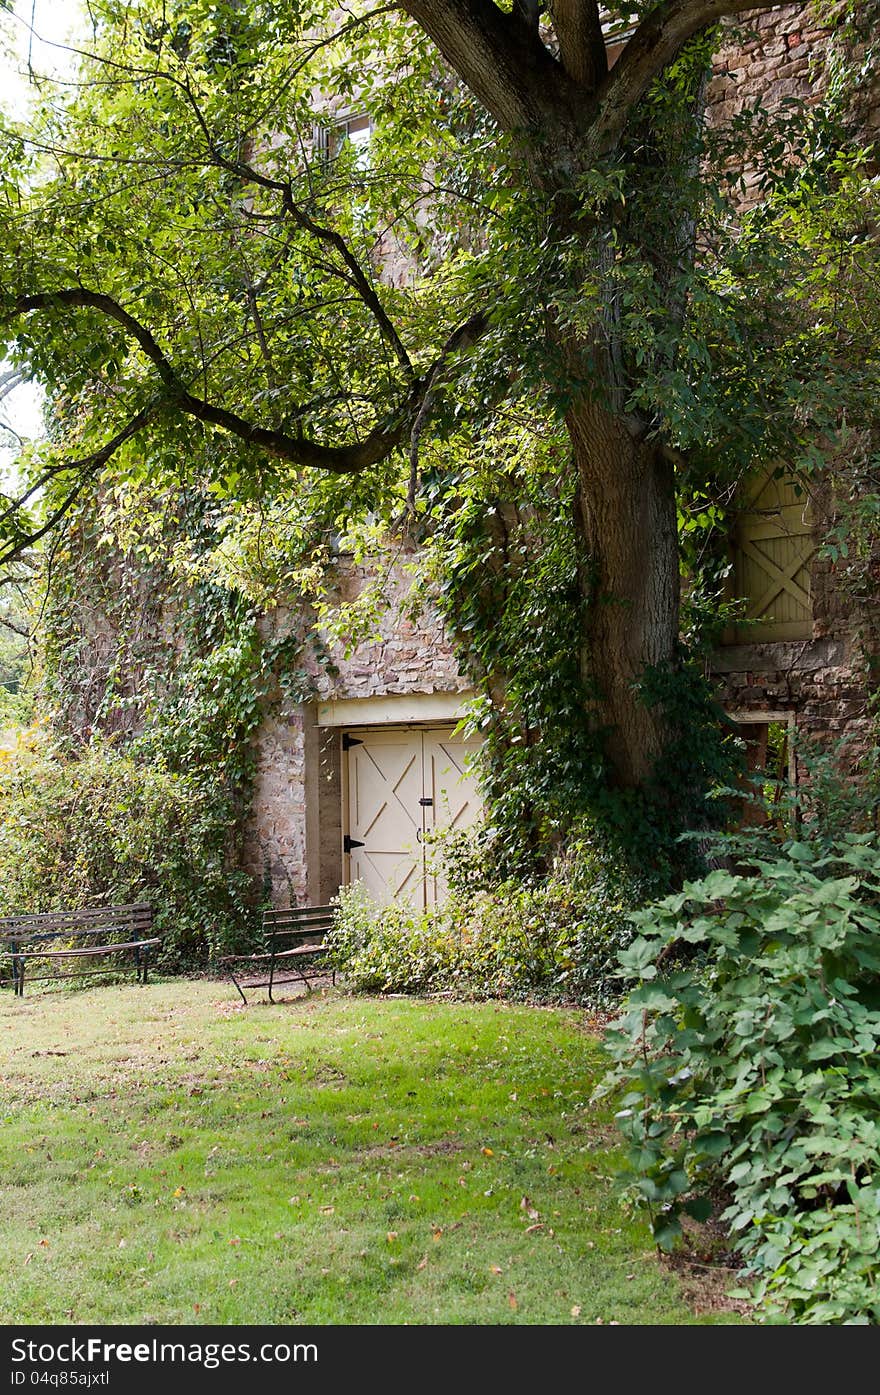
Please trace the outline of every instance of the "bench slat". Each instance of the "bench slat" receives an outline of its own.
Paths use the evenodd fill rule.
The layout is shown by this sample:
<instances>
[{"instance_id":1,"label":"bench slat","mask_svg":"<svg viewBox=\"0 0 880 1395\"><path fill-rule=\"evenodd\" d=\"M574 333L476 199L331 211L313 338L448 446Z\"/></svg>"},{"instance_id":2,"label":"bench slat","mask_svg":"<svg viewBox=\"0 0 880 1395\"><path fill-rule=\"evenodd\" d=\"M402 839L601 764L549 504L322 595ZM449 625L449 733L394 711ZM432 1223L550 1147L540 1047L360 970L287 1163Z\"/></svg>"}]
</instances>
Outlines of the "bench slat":
<instances>
[{"instance_id":1,"label":"bench slat","mask_svg":"<svg viewBox=\"0 0 880 1395\"><path fill-rule=\"evenodd\" d=\"M89 908L73 911L57 911L38 913L18 913L0 917L0 932L21 927L42 931L68 927L99 928L102 924L152 919L152 907L146 903L134 903L129 905Z\"/></svg>"},{"instance_id":2,"label":"bench slat","mask_svg":"<svg viewBox=\"0 0 880 1395\"><path fill-rule=\"evenodd\" d=\"M49 959L106 955L124 951L150 947L158 944L162 941L158 937L149 939L94 946L55 950L33 949L6 951L7 955L16 959L29 958Z\"/></svg>"}]
</instances>

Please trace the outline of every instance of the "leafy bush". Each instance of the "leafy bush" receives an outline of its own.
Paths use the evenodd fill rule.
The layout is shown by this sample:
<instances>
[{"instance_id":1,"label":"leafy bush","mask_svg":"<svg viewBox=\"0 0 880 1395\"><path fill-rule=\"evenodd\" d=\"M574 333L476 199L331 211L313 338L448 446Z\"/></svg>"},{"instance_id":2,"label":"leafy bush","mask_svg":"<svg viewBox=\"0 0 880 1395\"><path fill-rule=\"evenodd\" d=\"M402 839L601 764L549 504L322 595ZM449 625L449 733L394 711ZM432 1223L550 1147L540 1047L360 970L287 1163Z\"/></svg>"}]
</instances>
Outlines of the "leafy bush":
<instances>
[{"instance_id":1,"label":"leafy bush","mask_svg":"<svg viewBox=\"0 0 880 1395\"><path fill-rule=\"evenodd\" d=\"M221 954L253 940L253 912L244 901L249 880L231 866L229 839L232 812L198 780L155 765L146 765L104 743L93 743L75 759L64 756L39 735L31 735L14 750L0 751L0 913L29 912L146 900L155 907L157 929L165 935L160 966L169 969L206 967Z\"/></svg>"},{"instance_id":2,"label":"leafy bush","mask_svg":"<svg viewBox=\"0 0 880 1395\"><path fill-rule=\"evenodd\" d=\"M723 1214L753 1282L752 1293L769 1315L809 1323L880 1321L880 1192L880 1125L877 1118L880 1076L880 847L873 831L836 836L829 844L817 823L814 835L786 839L771 856L745 858L739 876L720 870L632 916L639 935L619 956L623 972L638 983L609 1042L619 1064L609 1084L623 1090L619 1120L629 1143L630 1199L650 1209L657 1244L669 1249L680 1233L683 1212L703 1219L711 1211L708 1195L721 1184L730 1200Z\"/></svg>"},{"instance_id":3,"label":"leafy bush","mask_svg":"<svg viewBox=\"0 0 880 1395\"><path fill-rule=\"evenodd\" d=\"M31 694L16 688L8 688L0 682L0 734L6 729L19 728L25 725L30 719L32 714L33 702Z\"/></svg>"},{"instance_id":4,"label":"leafy bush","mask_svg":"<svg viewBox=\"0 0 880 1395\"><path fill-rule=\"evenodd\" d=\"M326 939L334 964L344 975L347 986L356 991L386 993L420 993L446 987L455 976L458 966L458 947L454 933L430 913L420 913L402 906L380 908L370 899L361 882L341 889L338 896L334 927Z\"/></svg>"},{"instance_id":5,"label":"leafy bush","mask_svg":"<svg viewBox=\"0 0 880 1395\"><path fill-rule=\"evenodd\" d=\"M616 972L616 952L635 935L627 914L637 898L637 889L621 870L603 865L585 842L571 849L549 878L528 886L512 880L490 888L474 869L473 849L457 843L446 861L452 893L443 905L424 911L374 905L360 885L342 889L332 940L335 960L348 985L357 991L392 992L453 992L472 997L528 998L549 1001L576 1001L595 1008L606 1007L619 998L621 987Z\"/></svg>"}]
</instances>

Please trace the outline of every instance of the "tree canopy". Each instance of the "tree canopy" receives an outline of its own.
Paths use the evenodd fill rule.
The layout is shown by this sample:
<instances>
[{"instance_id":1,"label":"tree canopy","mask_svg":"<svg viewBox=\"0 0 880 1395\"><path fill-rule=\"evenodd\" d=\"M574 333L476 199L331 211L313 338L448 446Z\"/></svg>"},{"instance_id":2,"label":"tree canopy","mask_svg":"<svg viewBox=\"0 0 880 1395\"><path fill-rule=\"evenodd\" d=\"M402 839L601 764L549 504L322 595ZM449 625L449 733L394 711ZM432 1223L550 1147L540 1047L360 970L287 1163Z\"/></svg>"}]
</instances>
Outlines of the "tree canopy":
<instances>
[{"instance_id":1,"label":"tree canopy","mask_svg":"<svg viewBox=\"0 0 880 1395\"><path fill-rule=\"evenodd\" d=\"M0 561L8 564L61 524L86 496L127 497L130 534L139 531L138 499L196 486L214 534L273 561L278 586L312 540L362 521L417 519L419 535L442 540L439 570L471 659L523 706L546 681L572 738L572 782L642 792L681 760L680 724L695 721L691 697L670 698L669 678L681 673L679 571L682 548L698 556L743 471L765 461L807 466L838 446L843 422L868 420L877 385L876 319L864 313L860 291L877 273L874 165L850 113L865 74L817 49L814 91L771 108L746 104L726 125L704 119L706 84L725 18L777 8L725 0L673 0L602 8L593 1L457 0L338 6L327 1L93 0L76 81L45 94L31 127L0 126L0 332L6 353L50 389L52 436L25 462L27 489L0 514ZM531 566L543 567L543 594L565 593L565 619L500 636L499 612L519 623ZM525 725L548 726L547 702ZM367 145L351 136L368 119ZM515 671L527 652L534 671Z\"/></svg>"}]
</instances>

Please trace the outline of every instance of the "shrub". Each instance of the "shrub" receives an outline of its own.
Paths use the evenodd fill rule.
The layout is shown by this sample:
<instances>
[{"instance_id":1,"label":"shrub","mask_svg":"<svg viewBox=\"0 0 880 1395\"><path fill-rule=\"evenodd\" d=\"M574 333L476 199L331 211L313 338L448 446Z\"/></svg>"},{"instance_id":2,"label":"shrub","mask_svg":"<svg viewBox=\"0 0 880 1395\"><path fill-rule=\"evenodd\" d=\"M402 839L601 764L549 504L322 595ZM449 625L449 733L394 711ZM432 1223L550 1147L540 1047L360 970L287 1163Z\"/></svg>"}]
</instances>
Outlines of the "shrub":
<instances>
[{"instance_id":1,"label":"shrub","mask_svg":"<svg viewBox=\"0 0 880 1395\"><path fill-rule=\"evenodd\" d=\"M423 993L447 986L457 973L458 945L456 935L435 916L396 905L381 909L371 901L361 883L355 883L339 892L334 926L326 940L334 965L345 977L346 985L355 991L386 993Z\"/></svg>"},{"instance_id":2,"label":"shrub","mask_svg":"<svg viewBox=\"0 0 880 1395\"><path fill-rule=\"evenodd\" d=\"M619 1065L608 1084L623 1090L619 1120L629 1143L630 1199L650 1209L657 1244L669 1249L680 1233L682 1213L704 1218L710 1211L708 1194L721 1184L730 1199L723 1215L752 1279L752 1293L770 1316L810 1323L879 1321L880 1261L880 1126L876 1117L880 1084L880 847L875 833L847 833L828 842L817 825L815 836L788 838L771 857L744 859L739 876L720 870L632 916L639 935L619 956L624 974L639 982L609 1043Z\"/></svg>"},{"instance_id":3,"label":"shrub","mask_svg":"<svg viewBox=\"0 0 880 1395\"><path fill-rule=\"evenodd\" d=\"M636 887L621 870L602 863L586 842L574 846L546 880L527 886L512 880L490 888L474 874L474 860L459 840L448 863L451 894L442 906L424 911L374 905L360 885L342 890L332 940L337 967L355 991L400 992L452 992L471 997L498 997L577 1002L594 1008L607 1007L621 995L615 954L635 935L627 913L638 897Z\"/></svg>"},{"instance_id":4,"label":"shrub","mask_svg":"<svg viewBox=\"0 0 880 1395\"><path fill-rule=\"evenodd\" d=\"M34 912L145 900L154 904L156 927L165 936L160 964L165 969L204 968L229 949L249 944L254 934L253 912L246 903L247 877L233 868L229 840L232 811L201 782L157 765L141 764L106 743L95 742L75 759L66 757L39 735L32 735L12 751L0 752L0 913Z\"/></svg>"}]
</instances>

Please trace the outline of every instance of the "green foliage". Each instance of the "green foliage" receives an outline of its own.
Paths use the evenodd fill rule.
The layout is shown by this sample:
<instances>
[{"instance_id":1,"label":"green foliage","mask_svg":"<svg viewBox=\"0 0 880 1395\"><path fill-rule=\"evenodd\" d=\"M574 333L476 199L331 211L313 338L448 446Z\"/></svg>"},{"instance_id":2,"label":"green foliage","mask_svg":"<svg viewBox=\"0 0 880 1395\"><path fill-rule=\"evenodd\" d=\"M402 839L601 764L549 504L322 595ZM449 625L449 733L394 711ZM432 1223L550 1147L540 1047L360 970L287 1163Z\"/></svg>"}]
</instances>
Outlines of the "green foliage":
<instances>
[{"instance_id":1,"label":"green foliage","mask_svg":"<svg viewBox=\"0 0 880 1395\"><path fill-rule=\"evenodd\" d=\"M0 729L21 727L27 724L33 714L33 692L30 684L32 659L29 632L32 621L24 579L14 587L0 588Z\"/></svg>"},{"instance_id":2,"label":"green foliage","mask_svg":"<svg viewBox=\"0 0 880 1395\"><path fill-rule=\"evenodd\" d=\"M154 906L156 928L165 935L159 966L168 969L205 968L221 954L251 942L255 933L254 914L247 901L248 878L230 869L230 811L196 775L176 772L159 764L146 765L109 743L95 742L72 759L38 736L11 752L0 752L0 905L3 913L32 912L147 901Z\"/></svg>"},{"instance_id":3,"label":"green foliage","mask_svg":"<svg viewBox=\"0 0 880 1395\"><path fill-rule=\"evenodd\" d=\"M621 975L635 985L609 1045L618 1065L611 1080L620 1093L619 1121L629 1145L630 1200L650 1211L656 1241L670 1249L681 1234L681 1215L705 1216L719 1187L728 1195L723 1217L745 1262L753 1295L768 1316L806 1323L878 1322L877 1286L880 1269L876 1190L880 1143L876 1114L880 1036L880 841L875 831L823 831L821 815L763 854L742 840L736 874L721 869L632 915L638 937L620 955Z\"/></svg>"},{"instance_id":4,"label":"green foliage","mask_svg":"<svg viewBox=\"0 0 880 1395\"><path fill-rule=\"evenodd\" d=\"M356 991L386 993L424 993L446 987L457 977L459 949L455 932L438 917L395 905L381 910L369 899L360 882L340 890L333 928L326 938L331 961L344 976L346 985Z\"/></svg>"},{"instance_id":5,"label":"green foliage","mask_svg":"<svg viewBox=\"0 0 880 1395\"><path fill-rule=\"evenodd\" d=\"M175 714L155 746L206 769L218 755L245 779L246 731L264 697L255 676L260 646L243 609L318 598L332 537L390 536L409 495L445 613L482 695L473 719L488 740L484 775L502 873L545 871L583 816L661 887L686 873L678 831L710 822L707 791L731 772L694 654L719 617L724 516L747 469L779 458L813 476L838 454L843 423L873 417L879 381L876 322L862 312L877 271L875 174L854 127L841 62L823 102L753 103L720 125L695 119L718 34L711 30L687 43L633 106L626 129L598 155L590 119L511 140L438 56L420 25L397 13L282 0L245 7L198 0L180 10L155 0L91 0L92 36L77 81L38 105L32 129L0 129L0 192L10 215L0 229L1 346L51 391L53 435L20 463L30 496L0 516L10 547L52 518L70 517L78 490L109 501L137 534L142 503L182 530L176 573L231 594L215 661L203 635L183 666L201 694L161 683L146 702ZM598 559L584 554L587 510L600 517L610 501L591 497L590 450L571 423L588 406L610 412L623 435L675 464L684 560L692 577L687 649L650 673L636 654L631 682L670 740L648 789L619 793L605 733L588 716L597 694L587 639ZM128 647L107 700L119 729L134 729L141 655ZM369 116L370 144L358 154L337 117ZM59 291L88 286L125 310L60 301ZM346 453L378 435L388 444L362 469ZM332 453L330 473L309 469L302 442ZM448 348L478 311L484 327L475 343ZM839 32L850 42L860 8L849 4ZM611 8L626 26L653 7ZM635 616L634 632L650 633L655 616ZM316 114L315 93L334 94Z\"/></svg>"},{"instance_id":6,"label":"green foliage","mask_svg":"<svg viewBox=\"0 0 880 1395\"><path fill-rule=\"evenodd\" d=\"M724 811L708 792L733 781L740 756L723 728L722 715L694 658L684 648L671 664L644 672L640 688L641 702L662 710L668 730L668 750L647 785L637 791L616 789L602 751L602 736L591 723L583 667L584 571L589 569L571 521L577 503L565 464L567 450L555 431L537 431L528 437L515 433L487 436L461 457L453 456L426 475L424 509L433 522L425 544L426 567L463 665L475 677L479 694L467 720L484 738L480 774L490 812L489 837L500 876L540 877L570 841L577 845L577 828L587 824L613 867L626 862L644 882L662 888L699 863L695 848L677 842L682 827L716 825Z\"/></svg>"},{"instance_id":7,"label":"green foliage","mask_svg":"<svg viewBox=\"0 0 880 1395\"><path fill-rule=\"evenodd\" d=\"M628 913L644 896L644 889L633 882L622 865L605 865L585 839L573 841L566 855L546 878L527 884L515 879L488 886L485 871L474 870L473 847L448 850L445 860L452 893L442 905L422 911L396 905L380 909L359 884L341 889L331 942L335 962L347 985L361 992L440 993L471 998L491 997L577 1003L602 1010L619 998L616 953L633 938Z\"/></svg>"}]
</instances>

